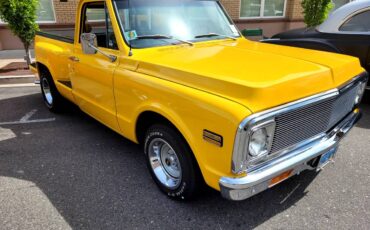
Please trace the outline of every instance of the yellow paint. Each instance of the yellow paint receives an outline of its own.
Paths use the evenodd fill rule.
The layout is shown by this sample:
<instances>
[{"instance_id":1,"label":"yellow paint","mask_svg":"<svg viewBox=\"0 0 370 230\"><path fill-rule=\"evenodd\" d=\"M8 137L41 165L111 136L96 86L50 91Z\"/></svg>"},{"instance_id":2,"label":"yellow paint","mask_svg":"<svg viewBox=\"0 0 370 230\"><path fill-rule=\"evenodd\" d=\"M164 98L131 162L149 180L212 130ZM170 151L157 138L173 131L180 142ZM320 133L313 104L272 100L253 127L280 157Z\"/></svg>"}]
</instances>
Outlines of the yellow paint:
<instances>
[{"instance_id":1,"label":"yellow paint","mask_svg":"<svg viewBox=\"0 0 370 230\"><path fill-rule=\"evenodd\" d=\"M82 53L78 38L80 22L76 22L75 45L39 36L36 36L36 61L48 67L61 94L76 104L83 110L101 122L132 141L137 142L135 126L139 115L147 111L155 112L165 117L175 125L185 138L194 153L206 182L215 189L219 189L218 182L221 176L236 176L231 173L231 162L234 139L238 125L246 117L254 113L309 96L337 87L364 71L356 58L337 54L254 42L241 38L235 41L226 39L197 43L193 46L183 45L138 49L133 49L133 56L128 56L129 47L125 44L114 15L111 1L106 1L119 47L118 51L104 49L105 52L118 56L117 61L113 63L101 54L87 55ZM223 148L203 140L203 129L209 130L222 136L224 140ZM72 90L60 84L58 80L70 80L73 86ZM68 59L71 56L79 57L80 62L76 63ZM93 1L80 1L79 12L84 2ZM81 19L79 13L77 19Z\"/></svg>"}]
</instances>

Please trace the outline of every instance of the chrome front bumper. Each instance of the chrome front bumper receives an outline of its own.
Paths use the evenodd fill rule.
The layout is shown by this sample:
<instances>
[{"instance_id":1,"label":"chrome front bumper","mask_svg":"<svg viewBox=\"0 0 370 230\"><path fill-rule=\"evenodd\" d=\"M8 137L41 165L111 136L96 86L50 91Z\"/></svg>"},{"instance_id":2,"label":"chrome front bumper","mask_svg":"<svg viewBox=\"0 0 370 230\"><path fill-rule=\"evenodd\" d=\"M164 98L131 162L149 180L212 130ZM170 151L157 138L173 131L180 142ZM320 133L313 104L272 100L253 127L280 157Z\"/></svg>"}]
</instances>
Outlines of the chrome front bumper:
<instances>
[{"instance_id":1,"label":"chrome front bumper","mask_svg":"<svg viewBox=\"0 0 370 230\"><path fill-rule=\"evenodd\" d=\"M344 137L360 118L361 114L359 109L355 109L333 129L327 135L304 146L294 150L278 158L271 161L267 164L251 172L247 173L247 176L239 178L222 177L219 182L222 196L227 199L234 200L244 200L265 190L273 186L270 186L271 180L285 172L292 170L290 176L295 175L307 169L312 170L316 168L311 166L307 162L317 157L338 146L340 140Z\"/></svg>"}]
</instances>

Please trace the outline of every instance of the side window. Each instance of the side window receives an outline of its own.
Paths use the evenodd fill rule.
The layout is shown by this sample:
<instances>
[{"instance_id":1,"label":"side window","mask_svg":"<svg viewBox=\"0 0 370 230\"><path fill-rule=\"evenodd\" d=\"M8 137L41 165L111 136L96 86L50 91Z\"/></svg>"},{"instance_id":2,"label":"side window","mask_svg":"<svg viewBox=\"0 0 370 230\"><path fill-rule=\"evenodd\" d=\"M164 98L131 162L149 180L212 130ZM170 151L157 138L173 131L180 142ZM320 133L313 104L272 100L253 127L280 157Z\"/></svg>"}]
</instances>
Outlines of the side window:
<instances>
[{"instance_id":1,"label":"side window","mask_svg":"<svg viewBox=\"0 0 370 230\"><path fill-rule=\"evenodd\" d=\"M96 2L94 3L88 3L83 7L81 28L81 33L94 33L97 37L98 48L99 47L113 49L118 49L118 48L112 25L111 20L105 5L104 2Z\"/></svg>"},{"instance_id":2,"label":"side window","mask_svg":"<svg viewBox=\"0 0 370 230\"><path fill-rule=\"evenodd\" d=\"M346 21L339 29L339 31L358 32L370 32L370 10L368 10L357 14Z\"/></svg>"}]
</instances>

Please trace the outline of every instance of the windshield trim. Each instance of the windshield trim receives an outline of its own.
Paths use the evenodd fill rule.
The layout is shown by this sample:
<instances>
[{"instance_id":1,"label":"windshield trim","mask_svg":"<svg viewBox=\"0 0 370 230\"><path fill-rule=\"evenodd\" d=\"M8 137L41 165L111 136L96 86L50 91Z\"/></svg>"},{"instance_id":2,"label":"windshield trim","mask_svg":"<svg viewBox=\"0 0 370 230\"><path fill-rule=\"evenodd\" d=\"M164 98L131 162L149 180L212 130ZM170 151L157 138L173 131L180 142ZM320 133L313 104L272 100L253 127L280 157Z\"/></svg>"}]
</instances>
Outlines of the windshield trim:
<instances>
[{"instance_id":1,"label":"windshield trim","mask_svg":"<svg viewBox=\"0 0 370 230\"><path fill-rule=\"evenodd\" d=\"M124 30L120 16L118 12L117 6L115 0L111 0L112 2L114 13L116 18L118 22L117 23L119 27L120 32L125 44L133 50L137 49L137 50L154 48L158 47L173 46L170 44L166 44L153 46L147 47L133 47L131 46L129 40L128 42L124 34ZM226 11L222 4L221 4L219 0L192 0L195 1L216 1L222 12L223 12L230 24L230 25L234 25L237 30L239 36L235 36L235 40L242 37L240 32L233 21L230 16ZM227 40L231 38L220 38L214 37L212 38L198 41L194 40L189 40L193 43L200 43L205 42L223 40Z\"/></svg>"}]
</instances>

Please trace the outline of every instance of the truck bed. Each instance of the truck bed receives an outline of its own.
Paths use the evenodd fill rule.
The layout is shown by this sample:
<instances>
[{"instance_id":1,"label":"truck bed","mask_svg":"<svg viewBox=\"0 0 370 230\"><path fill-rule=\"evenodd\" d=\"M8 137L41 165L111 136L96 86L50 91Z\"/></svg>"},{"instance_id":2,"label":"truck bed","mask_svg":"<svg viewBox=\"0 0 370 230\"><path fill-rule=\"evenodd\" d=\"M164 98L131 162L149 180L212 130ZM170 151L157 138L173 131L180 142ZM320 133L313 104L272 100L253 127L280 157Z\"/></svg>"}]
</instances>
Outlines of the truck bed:
<instances>
[{"instance_id":1,"label":"truck bed","mask_svg":"<svg viewBox=\"0 0 370 230\"><path fill-rule=\"evenodd\" d=\"M36 34L36 35L45 37L73 44L74 42L74 28L66 28L64 29L45 30L39 31Z\"/></svg>"}]
</instances>

